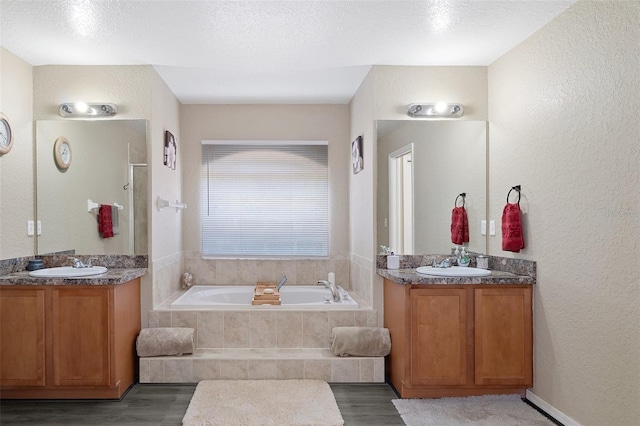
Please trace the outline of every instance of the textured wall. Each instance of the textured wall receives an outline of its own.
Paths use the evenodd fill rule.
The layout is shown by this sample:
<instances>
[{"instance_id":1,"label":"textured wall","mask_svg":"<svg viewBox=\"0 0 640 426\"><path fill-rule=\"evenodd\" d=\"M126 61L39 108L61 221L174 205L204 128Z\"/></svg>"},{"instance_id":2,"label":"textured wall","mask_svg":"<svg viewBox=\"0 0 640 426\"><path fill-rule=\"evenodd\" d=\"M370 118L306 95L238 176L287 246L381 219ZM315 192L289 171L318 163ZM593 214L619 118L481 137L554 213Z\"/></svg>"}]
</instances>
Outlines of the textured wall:
<instances>
[{"instance_id":1,"label":"textured wall","mask_svg":"<svg viewBox=\"0 0 640 426\"><path fill-rule=\"evenodd\" d=\"M377 192L377 175L375 169L377 162L376 127L375 120L384 119L413 120L405 114L409 103L432 102L441 100L462 103L465 108L464 120L487 120L487 67L428 67L374 66L354 95L350 103L351 139L363 134L364 170L356 175L350 174L349 198L350 208L350 247L351 287L372 303L373 307L382 311L382 280L375 272L375 263L377 232Z\"/></svg>"},{"instance_id":2,"label":"textured wall","mask_svg":"<svg viewBox=\"0 0 640 426\"><path fill-rule=\"evenodd\" d=\"M640 117L639 92L640 3L623 1L580 1L489 67L490 169L491 216L499 222L506 195L511 185L522 184L526 249L514 256L538 261L538 283L535 288L535 394L582 425L637 425L640 418L640 302L638 247L640 207L638 187ZM497 236L490 239L490 253L494 255L512 255L501 251L499 228Z\"/></svg>"},{"instance_id":3,"label":"textured wall","mask_svg":"<svg viewBox=\"0 0 640 426\"><path fill-rule=\"evenodd\" d=\"M34 255L34 237L27 237L27 220L34 220L33 135L32 107L33 99L32 66L0 46L0 111L8 117L14 134L13 149L8 153L0 157L0 259Z\"/></svg>"}]
</instances>

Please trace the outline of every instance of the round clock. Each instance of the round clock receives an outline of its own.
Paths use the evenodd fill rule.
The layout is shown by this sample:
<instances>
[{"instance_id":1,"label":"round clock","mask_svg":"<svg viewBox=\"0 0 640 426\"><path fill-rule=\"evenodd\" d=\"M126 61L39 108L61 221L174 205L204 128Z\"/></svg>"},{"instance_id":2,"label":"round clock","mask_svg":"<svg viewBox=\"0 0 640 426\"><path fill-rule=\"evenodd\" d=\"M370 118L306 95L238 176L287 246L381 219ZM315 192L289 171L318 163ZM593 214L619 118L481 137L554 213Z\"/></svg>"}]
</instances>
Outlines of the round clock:
<instances>
[{"instance_id":1,"label":"round clock","mask_svg":"<svg viewBox=\"0 0 640 426\"><path fill-rule=\"evenodd\" d=\"M58 168L62 170L66 170L69 166L71 162L72 156L70 143L67 138L62 136L57 138L54 145L54 150L55 162Z\"/></svg>"},{"instance_id":2,"label":"round clock","mask_svg":"<svg viewBox=\"0 0 640 426\"><path fill-rule=\"evenodd\" d=\"M11 150L13 142L13 135L11 127L8 118L4 114L0 113L0 155L8 153Z\"/></svg>"}]
</instances>

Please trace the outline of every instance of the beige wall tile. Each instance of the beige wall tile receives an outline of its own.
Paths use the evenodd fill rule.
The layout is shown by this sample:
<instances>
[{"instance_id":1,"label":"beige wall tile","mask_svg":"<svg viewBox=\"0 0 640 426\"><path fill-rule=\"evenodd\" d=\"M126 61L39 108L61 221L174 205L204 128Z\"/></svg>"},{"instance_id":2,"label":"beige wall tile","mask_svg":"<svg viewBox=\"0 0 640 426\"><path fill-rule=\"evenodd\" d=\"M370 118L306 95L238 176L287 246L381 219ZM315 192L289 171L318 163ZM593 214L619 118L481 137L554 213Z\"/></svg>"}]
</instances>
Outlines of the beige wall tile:
<instances>
[{"instance_id":1,"label":"beige wall tile","mask_svg":"<svg viewBox=\"0 0 640 426\"><path fill-rule=\"evenodd\" d=\"M293 312L279 311L277 314L277 347L282 348L301 348L303 345L303 312Z\"/></svg>"},{"instance_id":2,"label":"beige wall tile","mask_svg":"<svg viewBox=\"0 0 640 426\"><path fill-rule=\"evenodd\" d=\"M359 382L367 382L369 383L374 381L374 361L373 357L368 359L360 359L360 371Z\"/></svg>"},{"instance_id":3,"label":"beige wall tile","mask_svg":"<svg viewBox=\"0 0 640 426\"><path fill-rule=\"evenodd\" d=\"M315 359L310 360L304 360L304 379L316 379L328 381L332 381L332 373L331 360L329 359L325 360Z\"/></svg>"},{"instance_id":4,"label":"beige wall tile","mask_svg":"<svg viewBox=\"0 0 640 426\"><path fill-rule=\"evenodd\" d=\"M328 321L329 333L334 327L355 326L354 315L354 311L328 311Z\"/></svg>"},{"instance_id":5,"label":"beige wall tile","mask_svg":"<svg viewBox=\"0 0 640 426\"><path fill-rule=\"evenodd\" d=\"M238 278L237 267L237 261L233 260L217 260L215 264L215 280L214 284L219 285L235 285L238 283L237 278Z\"/></svg>"},{"instance_id":6,"label":"beige wall tile","mask_svg":"<svg viewBox=\"0 0 640 426\"><path fill-rule=\"evenodd\" d=\"M383 358L375 358L374 361L374 382L378 383L382 383L385 382L385 359Z\"/></svg>"},{"instance_id":7,"label":"beige wall tile","mask_svg":"<svg viewBox=\"0 0 640 426\"><path fill-rule=\"evenodd\" d=\"M257 281L257 264L255 260L237 260L237 285L254 285Z\"/></svg>"},{"instance_id":8,"label":"beige wall tile","mask_svg":"<svg viewBox=\"0 0 640 426\"><path fill-rule=\"evenodd\" d=\"M248 379L277 379L277 364L276 360L249 360L248 365Z\"/></svg>"},{"instance_id":9,"label":"beige wall tile","mask_svg":"<svg viewBox=\"0 0 640 426\"><path fill-rule=\"evenodd\" d=\"M199 285L211 285L216 283L216 261L207 259L198 258L196 261L196 271L194 279L194 282Z\"/></svg>"},{"instance_id":10,"label":"beige wall tile","mask_svg":"<svg viewBox=\"0 0 640 426\"><path fill-rule=\"evenodd\" d=\"M159 324L158 311L148 311L148 328L155 328L159 327Z\"/></svg>"},{"instance_id":11,"label":"beige wall tile","mask_svg":"<svg viewBox=\"0 0 640 426\"><path fill-rule=\"evenodd\" d=\"M164 381L168 383L189 383L193 382L192 371L192 359L185 359L164 359Z\"/></svg>"},{"instance_id":12,"label":"beige wall tile","mask_svg":"<svg viewBox=\"0 0 640 426\"><path fill-rule=\"evenodd\" d=\"M193 359L193 363L192 366L193 370L192 374L194 382L198 382L202 380L215 380L220 378L220 360L216 359Z\"/></svg>"},{"instance_id":13,"label":"beige wall tile","mask_svg":"<svg viewBox=\"0 0 640 426\"><path fill-rule=\"evenodd\" d=\"M277 272L276 268L277 260L256 260L256 281L278 281L283 274Z\"/></svg>"},{"instance_id":14,"label":"beige wall tile","mask_svg":"<svg viewBox=\"0 0 640 426\"><path fill-rule=\"evenodd\" d=\"M153 358L148 360L149 364L149 383L162 383L164 380L164 360L161 358Z\"/></svg>"},{"instance_id":15,"label":"beige wall tile","mask_svg":"<svg viewBox=\"0 0 640 426\"><path fill-rule=\"evenodd\" d=\"M361 311L355 311L354 314L354 325L364 327L368 326L368 313L369 312L360 310Z\"/></svg>"},{"instance_id":16,"label":"beige wall tile","mask_svg":"<svg viewBox=\"0 0 640 426\"><path fill-rule=\"evenodd\" d=\"M139 362L139 382L142 383L150 383L151 376L150 371L150 363L148 359L140 359Z\"/></svg>"},{"instance_id":17,"label":"beige wall tile","mask_svg":"<svg viewBox=\"0 0 640 426\"><path fill-rule=\"evenodd\" d=\"M303 312L303 347L308 348L322 348L329 347L329 340L328 317L327 312L315 312L310 311L306 312Z\"/></svg>"},{"instance_id":18,"label":"beige wall tile","mask_svg":"<svg viewBox=\"0 0 640 426\"><path fill-rule=\"evenodd\" d=\"M277 360L277 379L304 379L304 360L285 359L283 360Z\"/></svg>"},{"instance_id":19,"label":"beige wall tile","mask_svg":"<svg viewBox=\"0 0 640 426\"><path fill-rule=\"evenodd\" d=\"M277 312L262 312L252 311L250 314L250 322L249 326L251 339L250 344L250 348L273 348L277 346Z\"/></svg>"},{"instance_id":20,"label":"beige wall tile","mask_svg":"<svg viewBox=\"0 0 640 426\"><path fill-rule=\"evenodd\" d=\"M283 275L287 276L287 285L297 285L297 281L296 260L280 260L276 262L275 273L278 279Z\"/></svg>"},{"instance_id":21,"label":"beige wall tile","mask_svg":"<svg viewBox=\"0 0 640 426\"><path fill-rule=\"evenodd\" d=\"M296 285L312 285L316 283L318 279L316 274L315 265L315 261L311 260L296 260Z\"/></svg>"},{"instance_id":22,"label":"beige wall tile","mask_svg":"<svg viewBox=\"0 0 640 426\"><path fill-rule=\"evenodd\" d=\"M248 379L248 360L220 360L220 379L237 380L241 380Z\"/></svg>"},{"instance_id":23,"label":"beige wall tile","mask_svg":"<svg viewBox=\"0 0 640 426\"><path fill-rule=\"evenodd\" d=\"M342 359L331 359L332 373L331 381L336 383L359 382L360 378L360 371L359 360L346 358Z\"/></svg>"},{"instance_id":24,"label":"beige wall tile","mask_svg":"<svg viewBox=\"0 0 640 426\"><path fill-rule=\"evenodd\" d=\"M250 347L251 336L250 331L250 312L224 312L224 348L246 348Z\"/></svg>"},{"instance_id":25,"label":"beige wall tile","mask_svg":"<svg viewBox=\"0 0 640 426\"><path fill-rule=\"evenodd\" d=\"M158 327L171 327L171 311L158 311Z\"/></svg>"},{"instance_id":26,"label":"beige wall tile","mask_svg":"<svg viewBox=\"0 0 640 426\"><path fill-rule=\"evenodd\" d=\"M220 348L224 347L224 313L219 311L199 311L197 314L197 342L196 346L199 348Z\"/></svg>"}]
</instances>

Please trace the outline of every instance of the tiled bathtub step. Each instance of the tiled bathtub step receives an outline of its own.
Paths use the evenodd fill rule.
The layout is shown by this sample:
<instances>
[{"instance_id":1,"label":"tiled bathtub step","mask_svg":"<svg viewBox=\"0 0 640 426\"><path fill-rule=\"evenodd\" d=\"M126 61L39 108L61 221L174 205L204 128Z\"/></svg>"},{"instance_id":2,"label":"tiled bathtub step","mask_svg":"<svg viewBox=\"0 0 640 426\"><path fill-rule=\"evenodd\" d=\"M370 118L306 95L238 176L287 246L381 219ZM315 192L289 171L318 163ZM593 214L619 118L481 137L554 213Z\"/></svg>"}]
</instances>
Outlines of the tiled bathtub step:
<instances>
[{"instance_id":1,"label":"tiled bathtub step","mask_svg":"<svg viewBox=\"0 0 640 426\"><path fill-rule=\"evenodd\" d=\"M326 349L218 349L214 350L197 350L195 354L176 357L152 357L140 359L140 383L195 383L202 380L233 379L319 379L334 383L343 382L384 382L384 357L335 357Z\"/></svg>"}]
</instances>

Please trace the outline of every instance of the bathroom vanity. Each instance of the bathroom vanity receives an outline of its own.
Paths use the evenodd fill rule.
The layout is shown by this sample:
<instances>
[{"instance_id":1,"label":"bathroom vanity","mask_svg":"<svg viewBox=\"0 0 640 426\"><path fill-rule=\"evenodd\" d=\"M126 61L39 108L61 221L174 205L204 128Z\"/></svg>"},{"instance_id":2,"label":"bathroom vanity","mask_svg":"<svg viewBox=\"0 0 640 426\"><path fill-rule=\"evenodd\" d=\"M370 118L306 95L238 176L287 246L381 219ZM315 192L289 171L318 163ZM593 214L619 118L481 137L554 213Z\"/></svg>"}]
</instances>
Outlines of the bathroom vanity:
<instances>
[{"instance_id":1,"label":"bathroom vanity","mask_svg":"<svg viewBox=\"0 0 640 426\"><path fill-rule=\"evenodd\" d=\"M494 273L491 277L471 278L458 278L424 277L408 270L395 272L377 270L384 278L384 325L391 332L392 350L386 361L387 379L403 398L422 398L513 393L522 393L533 384L532 289L534 278L502 272Z\"/></svg>"},{"instance_id":2,"label":"bathroom vanity","mask_svg":"<svg viewBox=\"0 0 640 426\"><path fill-rule=\"evenodd\" d=\"M11 399L35 398L118 399L137 379L137 358L135 350L135 341L140 329L140 276L145 272L141 270L110 271L99 278L37 280L23 272L0 277L0 397Z\"/></svg>"}]
</instances>

